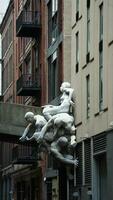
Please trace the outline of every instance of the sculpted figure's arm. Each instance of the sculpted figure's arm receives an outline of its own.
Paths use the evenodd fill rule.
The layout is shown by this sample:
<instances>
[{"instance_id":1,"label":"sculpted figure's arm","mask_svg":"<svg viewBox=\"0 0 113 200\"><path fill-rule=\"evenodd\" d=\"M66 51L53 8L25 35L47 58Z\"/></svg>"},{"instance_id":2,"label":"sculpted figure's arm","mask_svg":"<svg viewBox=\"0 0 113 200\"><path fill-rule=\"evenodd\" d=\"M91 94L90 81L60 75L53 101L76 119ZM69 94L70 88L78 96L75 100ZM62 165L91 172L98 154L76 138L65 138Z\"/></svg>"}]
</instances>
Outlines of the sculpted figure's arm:
<instances>
[{"instance_id":1,"label":"sculpted figure's arm","mask_svg":"<svg viewBox=\"0 0 113 200\"><path fill-rule=\"evenodd\" d=\"M28 125L25 129L23 134L22 137L21 136L19 140L21 141L25 141L28 133L29 132L32 125L31 123L29 124Z\"/></svg>"},{"instance_id":2,"label":"sculpted figure's arm","mask_svg":"<svg viewBox=\"0 0 113 200\"><path fill-rule=\"evenodd\" d=\"M49 127L50 129L51 125L52 127L53 121L51 118L42 128L41 133L39 137L40 140L42 140L46 134Z\"/></svg>"},{"instance_id":3,"label":"sculpted figure's arm","mask_svg":"<svg viewBox=\"0 0 113 200\"><path fill-rule=\"evenodd\" d=\"M51 108L55 106L53 105L44 105L40 107L44 108L49 107Z\"/></svg>"},{"instance_id":4,"label":"sculpted figure's arm","mask_svg":"<svg viewBox=\"0 0 113 200\"><path fill-rule=\"evenodd\" d=\"M69 94L69 99L72 100L73 96L74 89L70 88L66 88L66 90L65 88L66 92L70 93Z\"/></svg>"},{"instance_id":5,"label":"sculpted figure's arm","mask_svg":"<svg viewBox=\"0 0 113 200\"><path fill-rule=\"evenodd\" d=\"M70 93L69 94L69 100L71 105L74 106L74 103L72 99L73 99L73 95L74 89L70 88L66 88L66 92Z\"/></svg>"},{"instance_id":6,"label":"sculpted figure's arm","mask_svg":"<svg viewBox=\"0 0 113 200\"><path fill-rule=\"evenodd\" d=\"M56 149L52 147L51 149L51 153L59 160L65 164L70 165L74 165L76 168L78 165L78 160L76 159L70 159L65 157Z\"/></svg>"}]
</instances>

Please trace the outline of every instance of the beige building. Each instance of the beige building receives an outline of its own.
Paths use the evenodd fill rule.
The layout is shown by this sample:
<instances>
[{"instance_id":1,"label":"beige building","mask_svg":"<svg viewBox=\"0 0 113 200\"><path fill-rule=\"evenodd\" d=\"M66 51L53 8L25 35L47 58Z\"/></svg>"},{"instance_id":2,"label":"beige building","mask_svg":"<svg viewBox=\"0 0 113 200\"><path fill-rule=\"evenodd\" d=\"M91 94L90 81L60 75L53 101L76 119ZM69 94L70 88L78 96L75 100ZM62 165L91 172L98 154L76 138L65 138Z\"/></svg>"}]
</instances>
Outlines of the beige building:
<instances>
[{"instance_id":1,"label":"beige building","mask_svg":"<svg viewBox=\"0 0 113 200\"><path fill-rule=\"evenodd\" d=\"M72 39L71 74L71 83L75 90L76 102L75 114L76 118L77 136L78 145L77 154L79 158L79 166L76 172L76 181L75 185L77 189L77 192L75 192L75 199L82 199L105 200L113 198L113 193L112 195L113 188L110 183L110 177L113 173L112 168L112 161L108 160L113 156L113 151L112 147L113 139L112 127L110 125L111 121L113 121L113 80L112 76L113 72L112 62L113 54L113 32L112 28L113 14L113 0L100 0L96 1L92 0L81 1L77 0L76 1L72 0Z\"/></svg>"},{"instance_id":2,"label":"beige building","mask_svg":"<svg viewBox=\"0 0 113 200\"><path fill-rule=\"evenodd\" d=\"M111 78L112 70L112 43L113 35L111 27L112 19L112 14L113 5L112 1L103 2L103 1L90 1L90 6L87 10L87 5L85 1L79 4L79 17L77 22L75 18L76 14L76 4L74 0L73 7L72 26L72 67L71 71L72 75L71 78L72 84L75 88L77 106L76 109L77 116L76 119L76 124L79 125L78 130L78 140L86 134L86 137L94 135L110 128L110 123L113 119L113 114L112 109L107 110L112 107L112 101L113 97L112 86L112 76ZM103 28L101 23L100 25L100 20L102 20ZM75 49L78 45L78 50Z\"/></svg>"}]
</instances>

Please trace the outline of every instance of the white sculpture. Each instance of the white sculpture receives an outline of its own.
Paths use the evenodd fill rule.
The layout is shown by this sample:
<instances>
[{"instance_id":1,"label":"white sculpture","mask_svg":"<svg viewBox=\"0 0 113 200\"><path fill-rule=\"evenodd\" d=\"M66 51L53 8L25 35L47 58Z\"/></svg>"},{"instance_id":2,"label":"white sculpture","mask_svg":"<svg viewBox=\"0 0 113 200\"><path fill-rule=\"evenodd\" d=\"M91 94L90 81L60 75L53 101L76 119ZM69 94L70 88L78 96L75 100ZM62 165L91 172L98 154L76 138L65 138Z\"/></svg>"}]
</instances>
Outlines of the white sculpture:
<instances>
[{"instance_id":1,"label":"white sculpture","mask_svg":"<svg viewBox=\"0 0 113 200\"><path fill-rule=\"evenodd\" d=\"M60 88L61 93L62 91L62 97L61 95L60 102L61 104L58 106L51 105L47 105L43 106L44 110L43 108L43 114L44 116L47 120L48 122L49 118L50 120L52 116L60 113L69 113L70 109L70 107L74 105L74 102L72 101L73 91L74 91L71 87L70 83L66 82L62 83L62 84Z\"/></svg>"},{"instance_id":2,"label":"white sculpture","mask_svg":"<svg viewBox=\"0 0 113 200\"><path fill-rule=\"evenodd\" d=\"M74 125L74 118L70 112L71 111L74 104L73 99L73 91L74 91L71 87L70 83L66 82L65 82L61 84L60 90L62 93L62 95L60 99L60 105L56 106L52 105L47 105L43 106L43 116L39 115L35 115L31 112L27 112L25 116L25 118L29 123L20 139L22 141L28 141L35 140L40 144L46 144L50 151L57 159L66 164L78 166L78 160L73 158L72 154L69 149L75 148L76 144L75 137L75 131L76 129ZM32 127L36 128L34 133L31 138L27 136L29 132Z\"/></svg>"},{"instance_id":3,"label":"white sculpture","mask_svg":"<svg viewBox=\"0 0 113 200\"><path fill-rule=\"evenodd\" d=\"M39 115L33 115L35 114L31 112L27 112L25 115L25 118L28 123L29 123L24 132L21 138L20 137L20 141L33 140L39 141L38 140L39 136L40 138L41 131L43 126L46 125L47 121L46 120L43 116ZM27 138L29 137L27 136L30 131L33 127L35 131L32 137L31 138Z\"/></svg>"},{"instance_id":4,"label":"white sculpture","mask_svg":"<svg viewBox=\"0 0 113 200\"><path fill-rule=\"evenodd\" d=\"M78 161L77 159L73 159L75 158L70 154L69 153L70 146L69 148L70 144L71 145L68 140L67 138L62 136L63 137L58 138L58 140L52 143L51 146L50 150L53 155L59 160L64 163L68 165L73 165L77 166L78 165Z\"/></svg>"},{"instance_id":5,"label":"white sculpture","mask_svg":"<svg viewBox=\"0 0 113 200\"><path fill-rule=\"evenodd\" d=\"M51 117L51 118L43 127L41 132L43 132L40 135L40 139L43 139L46 134L46 132L47 132L49 128L53 126L54 127L54 131L53 136L54 139L61 136L61 133L59 131L60 128L63 128L66 132L67 130L67 135L72 136L70 135L75 135L75 131L76 129L74 125L74 120L73 116L71 116L67 113L59 113L61 114L57 114Z\"/></svg>"}]
</instances>

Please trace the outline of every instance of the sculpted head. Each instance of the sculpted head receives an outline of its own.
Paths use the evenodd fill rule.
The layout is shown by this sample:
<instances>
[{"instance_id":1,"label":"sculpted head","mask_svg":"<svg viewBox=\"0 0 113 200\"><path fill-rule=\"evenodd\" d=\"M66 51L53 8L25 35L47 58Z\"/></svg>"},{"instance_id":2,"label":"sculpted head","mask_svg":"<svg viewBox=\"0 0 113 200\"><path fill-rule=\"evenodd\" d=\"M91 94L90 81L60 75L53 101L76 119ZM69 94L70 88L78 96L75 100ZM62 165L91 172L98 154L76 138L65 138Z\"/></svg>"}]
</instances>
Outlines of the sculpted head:
<instances>
[{"instance_id":1,"label":"sculpted head","mask_svg":"<svg viewBox=\"0 0 113 200\"><path fill-rule=\"evenodd\" d=\"M68 144L68 139L65 137L63 136L58 139L58 144L62 147L66 147Z\"/></svg>"},{"instance_id":2,"label":"sculpted head","mask_svg":"<svg viewBox=\"0 0 113 200\"><path fill-rule=\"evenodd\" d=\"M61 85L60 89L61 93L65 88L71 88L71 84L68 82L63 82Z\"/></svg>"},{"instance_id":3,"label":"sculpted head","mask_svg":"<svg viewBox=\"0 0 113 200\"><path fill-rule=\"evenodd\" d=\"M30 112L27 112L25 115L26 122L27 121L33 123L34 121L34 113Z\"/></svg>"}]
</instances>

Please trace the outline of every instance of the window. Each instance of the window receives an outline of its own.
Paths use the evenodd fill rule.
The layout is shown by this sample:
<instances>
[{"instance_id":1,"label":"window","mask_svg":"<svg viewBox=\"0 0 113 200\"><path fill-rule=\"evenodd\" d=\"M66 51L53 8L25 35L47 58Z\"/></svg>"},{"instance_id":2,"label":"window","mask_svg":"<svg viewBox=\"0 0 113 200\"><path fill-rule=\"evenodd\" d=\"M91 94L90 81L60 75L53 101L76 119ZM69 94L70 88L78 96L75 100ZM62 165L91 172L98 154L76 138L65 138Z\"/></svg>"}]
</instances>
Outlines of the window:
<instances>
[{"instance_id":1,"label":"window","mask_svg":"<svg viewBox=\"0 0 113 200\"><path fill-rule=\"evenodd\" d=\"M8 65L9 71L8 77L10 78L8 78L9 84L13 81L13 64L12 55L9 59L9 64L8 62L9 67Z\"/></svg>"},{"instance_id":2,"label":"window","mask_svg":"<svg viewBox=\"0 0 113 200\"><path fill-rule=\"evenodd\" d=\"M48 47L50 47L52 40L52 1L49 1L48 6Z\"/></svg>"},{"instance_id":3,"label":"window","mask_svg":"<svg viewBox=\"0 0 113 200\"><path fill-rule=\"evenodd\" d=\"M76 72L78 72L79 68L78 69L79 63L79 32L77 32L76 35Z\"/></svg>"},{"instance_id":4,"label":"window","mask_svg":"<svg viewBox=\"0 0 113 200\"><path fill-rule=\"evenodd\" d=\"M8 84L8 63L6 63L5 67L4 65L3 74L3 92L5 92L6 88L7 90Z\"/></svg>"},{"instance_id":5,"label":"window","mask_svg":"<svg viewBox=\"0 0 113 200\"><path fill-rule=\"evenodd\" d=\"M18 62L20 62L20 59L23 53L23 38L18 38Z\"/></svg>"},{"instance_id":6,"label":"window","mask_svg":"<svg viewBox=\"0 0 113 200\"><path fill-rule=\"evenodd\" d=\"M52 0L52 16L57 12L58 8L58 0Z\"/></svg>"},{"instance_id":7,"label":"window","mask_svg":"<svg viewBox=\"0 0 113 200\"><path fill-rule=\"evenodd\" d=\"M53 100L58 94L58 63L57 56L57 52L53 52L55 53L48 59L48 87L49 101Z\"/></svg>"},{"instance_id":8,"label":"window","mask_svg":"<svg viewBox=\"0 0 113 200\"><path fill-rule=\"evenodd\" d=\"M80 11L79 10L79 0L76 0L76 12Z\"/></svg>"},{"instance_id":9,"label":"window","mask_svg":"<svg viewBox=\"0 0 113 200\"><path fill-rule=\"evenodd\" d=\"M99 44L99 110L102 111L103 109L103 4L101 4L99 8L100 10L100 22L99 27L100 25L99 32L99 41L100 39Z\"/></svg>"},{"instance_id":10,"label":"window","mask_svg":"<svg viewBox=\"0 0 113 200\"><path fill-rule=\"evenodd\" d=\"M100 25L99 30L100 28L100 33L99 37L100 41L103 40L103 4L101 4L100 7L100 22L99 27Z\"/></svg>"},{"instance_id":11,"label":"window","mask_svg":"<svg viewBox=\"0 0 113 200\"><path fill-rule=\"evenodd\" d=\"M59 15L57 14L58 8L58 0L51 0L48 4L48 47L52 45L57 39L59 30L58 23L58 17Z\"/></svg>"},{"instance_id":12,"label":"window","mask_svg":"<svg viewBox=\"0 0 113 200\"><path fill-rule=\"evenodd\" d=\"M32 70L31 63L31 59L30 55L26 58L25 62L24 75L24 82L25 86L30 87L32 86Z\"/></svg>"},{"instance_id":13,"label":"window","mask_svg":"<svg viewBox=\"0 0 113 200\"><path fill-rule=\"evenodd\" d=\"M8 31L8 34L9 38L8 36L9 46L12 41L13 32L12 34L13 27L12 22L11 20Z\"/></svg>"},{"instance_id":14,"label":"window","mask_svg":"<svg viewBox=\"0 0 113 200\"><path fill-rule=\"evenodd\" d=\"M25 74L27 74L31 75L32 71L31 64L31 58L32 57L28 56L25 61L25 69L24 70Z\"/></svg>"},{"instance_id":15,"label":"window","mask_svg":"<svg viewBox=\"0 0 113 200\"><path fill-rule=\"evenodd\" d=\"M35 46L34 49L34 61L35 69L39 67L39 57L38 46Z\"/></svg>"},{"instance_id":16,"label":"window","mask_svg":"<svg viewBox=\"0 0 113 200\"><path fill-rule=\"evenodd\" d=\"M87 1L87 36L86 42L87 42L86 46L87 50L86 48L87 56L90 51L90 3L88 3L90 1Z\"/></svg>"},{"instance_id":17,"label":"window","mask_svg":"<svg viewBox=\"0 0 113 200\"><path fill-rule=\"evenodd\" d=\"M54 99L57 95L57 90L56 92L57 87L56 89L57 85L56 86L57 82L57 60L53 60L55 61L52 63L51 77L51 89L52 99Z\"/></svg>"},{"instance_id":18,"label":"window","mask_svg":"<svg viewBox=\"0 0 113 200\"><path fill-rule=\"evenodd\" d=\"M103 51L99 52L99 110L102 111L103 107Z\"/></svg>"},{"instance_id":19,"label":"window","mask_svg":"<svg viewBox=\"0 0 113 200\"><path fill-rule=\"evenodd\" d=\"M57 23L58 18L57 15L54 15L53 19L52 17L52 42L53 44L56 40L58 36L58 24L57 26L58 22Z\"/></svg>"},{"instance_id":20,"label":"window","mask_svg":"<svg viewBox=\"0 0 113 200\"><path fill-rule=\"evenodd\" d=\"M87 120L90 116L90 76L89 74L86 78L86 93L87 97L86 95L86 100L87 106L86 104L87 112L86 110L87 114Z\"/></svg>"},{"instance_id":21,"label":"window","mask_svg":"<svg viewBox=\"0 0 113 200\"><path fill-rule=\"evenodd\" d=\"M80 20L79 19L79 0L76 0L76 21Z\"/></svg>"}]
</instances>

